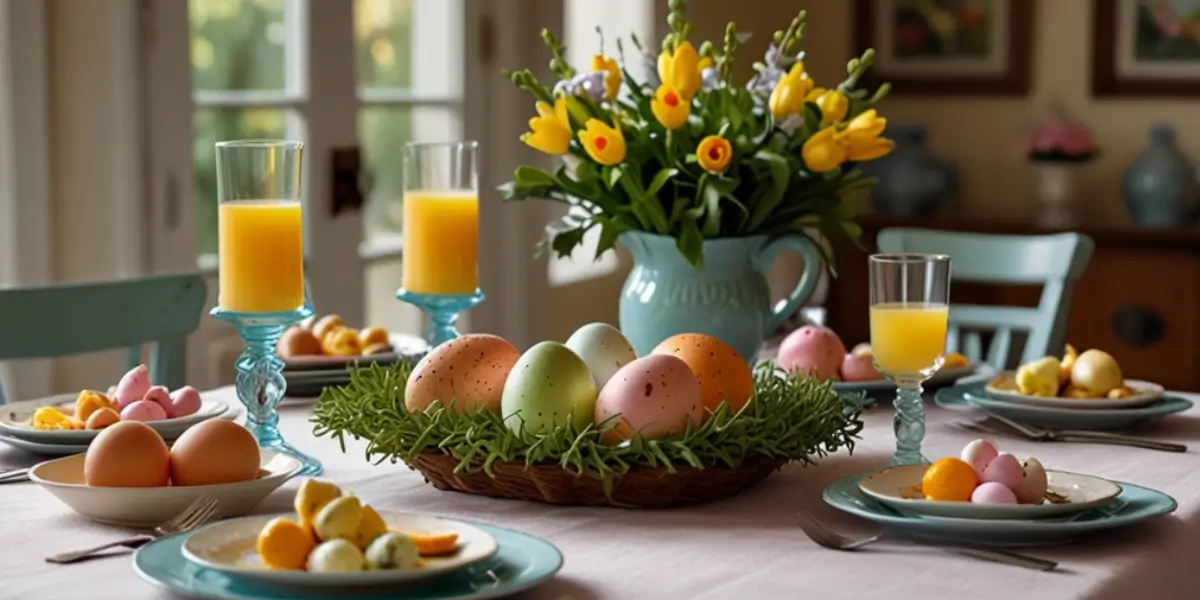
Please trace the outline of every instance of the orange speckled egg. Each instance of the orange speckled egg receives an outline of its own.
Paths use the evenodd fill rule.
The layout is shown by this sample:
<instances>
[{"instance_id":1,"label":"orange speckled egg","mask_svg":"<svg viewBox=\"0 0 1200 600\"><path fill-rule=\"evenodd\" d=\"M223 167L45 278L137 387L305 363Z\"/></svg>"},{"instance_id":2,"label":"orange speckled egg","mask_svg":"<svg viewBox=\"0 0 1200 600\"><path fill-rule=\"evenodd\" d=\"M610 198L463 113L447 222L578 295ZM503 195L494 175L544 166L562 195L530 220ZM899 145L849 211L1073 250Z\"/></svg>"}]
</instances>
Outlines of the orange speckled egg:
<instances>
[{"instance_id":1,"label":"orange speckled egg","mask_svg":"<svg viewBox=\"0 0 1200 600\"><path fill-rule=\"evenodd\" d=\"M716 411L722 401L728 400L731 411L735 412L741 409L752 397L754 386L753 375L747 362L736 350L716 337L704 334L693 333L675 335L662 342L651 353L676 356L689 366L699 381L701 400L707 410Z\"/></svg>"},{"instance_id":2,"label":"orange speckled egg","mask_svg":"<svg viewBox=\"0 0 1200 600\"><path fill-rule=\"evenodd\" d=\"M499 414L502 395L508 375L521 356L521 352L504 338L487 334L470 334L439 345L418 362L410 375L405 392L405 405L411 411L423 411L438 399L447 405L454 399L454 410L461 412L471 412L481 407Z\"/></svg>"}]
</instances>

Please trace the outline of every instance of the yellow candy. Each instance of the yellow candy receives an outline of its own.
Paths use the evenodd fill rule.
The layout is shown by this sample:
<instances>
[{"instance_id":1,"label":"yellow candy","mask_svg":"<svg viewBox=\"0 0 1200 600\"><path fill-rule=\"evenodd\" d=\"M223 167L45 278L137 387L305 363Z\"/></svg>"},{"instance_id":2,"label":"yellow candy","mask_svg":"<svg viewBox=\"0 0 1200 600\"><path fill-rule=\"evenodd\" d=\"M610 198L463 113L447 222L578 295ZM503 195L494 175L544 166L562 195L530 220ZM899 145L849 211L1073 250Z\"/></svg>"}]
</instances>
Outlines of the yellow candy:
<instances>
[{"instance_id":1,"label":"yellow candy","mask_svg":"<svg viewBox=\"0 0 1200 600\"><path fill-rule=\"evenodd\" d=\"M111 408L117 411L117 405L99 392L89 390L85 390L80 392L75 404L75 418L85 423L93 412L102 408Z\"/></svg>"},{"instance_id":2,"label":"yellow candy","mask_svg":"<svg viewBox=\"0 0 1200 600\"><path fill-rule=\"evenodd\" d=\"M43 407L34 412L31 422L34 429L43 430L75 430L84 428L84 423L72 417L53 407Z\"/></svg>"},{"instance_id":3,"label":"yellow candy","mask_svg":"<svg viewBox=\"0 0 1200 600\"><path fill-rule=\"evenodd\" d=\"M270 521L260 533L256 541L256 548L263 564L273 569L290 570L303 570L309 554L316 544L309 532L299 524L287 518L279 517Z\"/></svg>"}]
</instances>

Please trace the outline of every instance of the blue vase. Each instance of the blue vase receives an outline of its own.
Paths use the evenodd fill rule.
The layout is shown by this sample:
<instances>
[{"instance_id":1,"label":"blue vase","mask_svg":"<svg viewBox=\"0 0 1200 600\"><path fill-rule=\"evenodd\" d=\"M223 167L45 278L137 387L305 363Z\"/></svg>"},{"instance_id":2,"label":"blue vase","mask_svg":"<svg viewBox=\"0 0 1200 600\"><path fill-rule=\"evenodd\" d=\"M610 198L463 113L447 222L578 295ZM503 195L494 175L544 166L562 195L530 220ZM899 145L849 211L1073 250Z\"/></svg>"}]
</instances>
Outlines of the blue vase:
<instances>
[{"instance_id":1,"label":"blue vase","mask_svg":"<svg viewBox=\"0 0 1200 600\"><path fill-rule=\"evenodd\" d=\"M872 191L872 203L876 213L914 217L935 215L951 201L957 192L957 172L952 163L942 160L931 155L925 145L926 127L919 125L896 125L889 129L889 135L895 138L896 147L888 156L860 165L865 173L878 178L879 182Z\"/></svg>"},{"instance_id":2,"label":"blue vase","mask_svg":"<svg viewBox=\"0 0 1200 600\"><path fill-rule=\"evenodd\" d=\"M1188 224L1194 217L1200 198L1195 170L1188 159L1176 145L1174 131L1169 125L1159 124L1150 128L1149 137L1150 145L1130 166L1124 174L1122 190L1126 204L1135 223L1140 226L1161 228L1176 227Z\"/></svg>"},{"instance_id":3,"label":"blue vase","mask_svg":"<svg viewBox=\"0 0 1200 600\"><path fill-rule=\"evenodd\" d=\"M625 232L618 240L633 254L634 266L623 287L619 303L620 329L640 356L648 355L661 341L679 333L705 333L723 340L750 362L754 362L765 339L810 296L818 281L822 264L820 252L810 239L798 232L769 240L766 236L711 239L703 242L703 268L695 269L679 251L674 238L640 232ZM783 306L772 308L765 273L772 260L783 250L795 250L803 256L807 270Z\"/></svg>"}]
</instances>

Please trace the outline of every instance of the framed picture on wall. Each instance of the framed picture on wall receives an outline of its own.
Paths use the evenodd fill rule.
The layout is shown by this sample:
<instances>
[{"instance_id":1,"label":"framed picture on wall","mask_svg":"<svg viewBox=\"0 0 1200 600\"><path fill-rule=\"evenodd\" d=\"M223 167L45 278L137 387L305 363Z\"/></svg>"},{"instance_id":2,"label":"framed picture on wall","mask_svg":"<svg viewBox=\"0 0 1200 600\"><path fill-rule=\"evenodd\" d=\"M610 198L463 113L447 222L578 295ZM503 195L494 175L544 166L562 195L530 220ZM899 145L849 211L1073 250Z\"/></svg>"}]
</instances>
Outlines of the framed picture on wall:
<instances>
[{"instance_id":1,"label":"framed picture on wall","mask_svg":"<svg viewBox=\"0 0 1200 600\"><path fill-rule=\"evenodd\" d=\"M876 49L876 60L870 76L876 83L883 81L891 82L895 93L906 95L1026 95L1030 86L1033 0L855 0L856 14L855 43L859 53L869 47Z\"/></svg>"},{"instance_id":2,"label":"framed picture on wall","mask_svg":"<svg viewBox=\"0 0 1200 600\"><path fill-rule=\"evenodd\" d=\"M1093 90L1096 96L1200 96L1200 0L1094 0L1094 25Z\"/></svg>"}]
</instances>

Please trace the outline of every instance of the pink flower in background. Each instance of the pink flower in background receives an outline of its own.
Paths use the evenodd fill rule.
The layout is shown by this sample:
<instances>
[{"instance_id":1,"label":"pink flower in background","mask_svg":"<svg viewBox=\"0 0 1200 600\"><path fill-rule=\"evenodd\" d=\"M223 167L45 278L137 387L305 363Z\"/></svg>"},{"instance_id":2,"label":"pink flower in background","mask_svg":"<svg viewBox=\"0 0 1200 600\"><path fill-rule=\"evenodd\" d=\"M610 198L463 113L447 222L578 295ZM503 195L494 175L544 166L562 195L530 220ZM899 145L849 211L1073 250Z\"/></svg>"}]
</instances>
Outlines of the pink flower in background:
<instances>
[{"instance_id":1,"label":"pink flower in background","mask_svg":"<svg viewBox=\"0 0 1200 600\"><path fill-rule=\"evenodd\" d=\"M1093 157L1096 150L1091 134L1085 127L1062 120L1049 120L1037 128L1027 142L1026 154L1033 160L1054 160L1077 161L1087 160Z\"/></svg>"}]
</instances>

